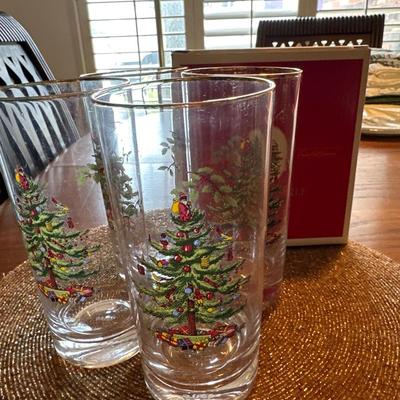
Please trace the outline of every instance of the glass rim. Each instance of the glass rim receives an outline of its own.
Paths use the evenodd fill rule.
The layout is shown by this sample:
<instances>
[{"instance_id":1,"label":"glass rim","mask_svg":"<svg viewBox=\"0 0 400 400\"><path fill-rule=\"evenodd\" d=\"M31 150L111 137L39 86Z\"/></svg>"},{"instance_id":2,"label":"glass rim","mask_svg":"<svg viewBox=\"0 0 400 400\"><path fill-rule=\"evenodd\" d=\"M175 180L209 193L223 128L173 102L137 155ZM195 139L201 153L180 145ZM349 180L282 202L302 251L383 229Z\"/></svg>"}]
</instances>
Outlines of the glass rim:
<instances>
[{"instance_id":1,"label":"glass rim","mask_svg":"<svg viewBox=\"0 0 400 400\"><path fill-rule=\"evenodd\" d=\"M109 107L136 108L148 109L155 108L180 108L185 107L190 108L195 107L199 107L203 105L211 105L221 103L225 103L245 99L254 98L269 92L274 91L276 85L273 81L258 77L240 76L220 76L212 75L210 76L187 76L178 78L162 79L146 82L137 83L126 85L122 87L118 87L102 89L91 95L91 100L97 105ZM149 86L153 84L164 84L170 82L185 82L199 80L211 81L228 80L246 81L256 81L264 83L268 85L266 88L248 93L240 95L204 100L181 102L159 103L154 103L124 102L125 103L101 100L102 96L113 94L117 90L128 90L131 88Z\"/></svg>"},{"instance_id":2,"label":"glass rim","mask_svg":"<svg viewBox=\"0 0 400 400\"><path fill-rule=\"evenodd\" d=\"M131 82L127 78L111 77L95 77L91 78L66 79L62 80L48 80L1 86L0 87L0 93L7 91L5 90L21 89L38 86L47 86L65 84L82 82L83 81L119 81L118 84L111 86L111 88L119 88L127 85ZM102 89L96 88L97 89L85 90L75 90L68 92L53 93L48 95L26 96L26 95L7 97L0 97L0 102L31 101L49 100L62 98L79 97L88 96Z\"/></svg>"},{"instance_id":3,"label":"glass rim","mask_svg":"<svg viewBox=\"0 0 400 400\"><path fill-rule=\"evenodd\" d=\"M235 65L226 65L202 67L190 68L185 69L182 73L182 75L187 76L196 76L217 75L242 76L269 77L283 77L300 76L304 72L300 68L292 67L271 66L253 65L244 65L239 64ZM224 70L228 70L243 69L243 70L250 69L256 70L258 69L262 72L258 73L238 73L238 74L226 72L222 72L218 74L218 70ZM268 69L274 70L279 70L282 72L268 72ZM202 72L202 71L212 70L210 73Z\"/></svg>"},{"instance_id":4,"label":"glass rim","mask_svg":"<svg viewBox=\"0 0 400 400\"><path fill-rule=\"evenodd\" d=\"M174 72L184 70L188 68L184 66L182 67L157 67L151 68L153 67L145 68L129 68L112 70L108 70L101 72L96 72L88 73L80 75L80 79L85 79L93 77L113 77L117 78L118 77L113 75L118 74L127 74L132 73L132 77L138 76L142 76L152 75L158 73L163 73Z\"/></svg>"}]
</instances>

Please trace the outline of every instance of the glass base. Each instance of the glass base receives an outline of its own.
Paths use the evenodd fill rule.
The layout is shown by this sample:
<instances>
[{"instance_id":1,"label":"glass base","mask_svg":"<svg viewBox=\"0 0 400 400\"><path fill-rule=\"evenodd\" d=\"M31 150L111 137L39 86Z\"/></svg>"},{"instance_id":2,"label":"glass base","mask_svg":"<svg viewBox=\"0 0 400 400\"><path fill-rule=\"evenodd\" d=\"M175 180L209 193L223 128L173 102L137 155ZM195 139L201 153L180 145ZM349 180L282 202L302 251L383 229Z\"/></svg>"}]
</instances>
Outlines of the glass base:
<instances>
[{"instance_id":1,"label":"glass base","mask_svg":"<svg viewBox=\"0 0 400 400\"><path fill-rule=\"evenodd\" d=\"M136 328L133 323L133 318L127 318L125 313L130 312L130 308L128 304L119 300L102 300L82 309L75 317L74 334L70 332L52 329L54 346L58 354L67 361L75 365L86 368L96 368L107 367L124 361L134 356L139 350ZM118 317L132 323L124 325L115 324ZM78 331L82 335L75 335Z\"/></svg>"},{"instance_id":2,"label":"glass base","mask_svg":"<svg viewBox=\"0 0 400 400\"><path fill-rule=\"evenodd\" d=\"M152 396L157 400L195 400L199 399L210 400L237 400L246 399L250 393L257 373L258 357L255 358L248 367L244 370L242 374L232 381L228 381L225 385L220 384L216 387L212 387L212 382L210 382L210 386L206 389L196 391L196 387L193 387L189 390L175 388L168 385L159 379L145 364L143 365L146 384ZM201 371L196 372L201 373Z\"/></svg>"},{"instance_id":3,"label":"glass base","mask_svg":"<svg viewBox=\"0 0 400 400\"><path fill-rule=\"evenodd\" d=\"M281 285L282 281L280 281L275 284L264 288L263 295L263 317L270 314L276 307L277 306L281 290Z\"/></svg>"}]
</instances>

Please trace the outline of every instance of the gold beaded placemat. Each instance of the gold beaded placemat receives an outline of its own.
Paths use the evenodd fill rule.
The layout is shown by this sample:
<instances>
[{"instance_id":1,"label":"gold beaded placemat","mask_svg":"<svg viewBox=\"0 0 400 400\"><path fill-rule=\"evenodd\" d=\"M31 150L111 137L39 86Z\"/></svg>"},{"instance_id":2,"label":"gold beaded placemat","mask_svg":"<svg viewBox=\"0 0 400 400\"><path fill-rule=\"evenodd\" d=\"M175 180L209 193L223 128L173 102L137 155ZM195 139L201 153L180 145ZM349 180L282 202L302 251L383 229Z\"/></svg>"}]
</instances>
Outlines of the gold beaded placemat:
<instances>
[{"instance_id":1,"label":"gold beaded placemat","mask_svg":"<svg viewBox=\"0 0 400 400\"><path fill-rule=\"evenodd\" d=\"M283 290L279 306L263 324L259 373L250 399L274 400L299 399L322 400L381 400L400 399L400 265L386 257L359 244L352 242L345 246L326 246L289 249ZM0 280L0 400L85 399L150 399L143 380L139 356L113 367L95 370L86 370L69 365L56 355L41 311L28 266L24 263Z\"/></svg>"}]
</instances>

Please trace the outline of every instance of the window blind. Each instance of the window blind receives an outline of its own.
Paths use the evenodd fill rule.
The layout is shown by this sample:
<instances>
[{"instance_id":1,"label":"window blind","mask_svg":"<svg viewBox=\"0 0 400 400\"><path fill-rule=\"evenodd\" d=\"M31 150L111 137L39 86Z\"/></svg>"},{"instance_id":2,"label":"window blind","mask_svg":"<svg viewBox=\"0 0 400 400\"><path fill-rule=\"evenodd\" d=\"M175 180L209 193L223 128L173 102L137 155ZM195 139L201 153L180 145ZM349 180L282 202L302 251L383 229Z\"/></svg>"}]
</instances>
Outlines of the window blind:
<instances>
[{"instance_id":1,"label":"window blind","mask_svg":"<svg viewBox=\"0 0 400 400\"><path fill-rule=\"evenodd\" d=\"M87 4L91 39L96 70L127 68L156 67L169 62L171 50L184 49L186 45L183 0L86 0ZM162 51L165 57L159 57Z\"/></svg>"},{"instance_id":2,"label":"window blind","mask_svg":"<svg viewBox=\"0 0 400 400\"><path fill-rule=\"evenodd\" d=\"M297 16L298 0L238 0L234 1L216 0L203 0L204 30L204 42L205 48L228 48L253 47L255 46L258 24L260 20L267 18Z\"/></svg>"}]
</instances>

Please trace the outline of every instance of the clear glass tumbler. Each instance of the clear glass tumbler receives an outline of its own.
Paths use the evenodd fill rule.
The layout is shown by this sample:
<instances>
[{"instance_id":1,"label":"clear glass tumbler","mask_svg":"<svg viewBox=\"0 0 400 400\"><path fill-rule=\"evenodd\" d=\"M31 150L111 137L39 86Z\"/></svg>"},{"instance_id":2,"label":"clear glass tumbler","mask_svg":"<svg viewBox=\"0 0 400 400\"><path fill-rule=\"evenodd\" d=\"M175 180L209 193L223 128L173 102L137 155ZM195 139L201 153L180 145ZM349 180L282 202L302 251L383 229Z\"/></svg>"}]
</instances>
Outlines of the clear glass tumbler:
<instances>
[{"instance_id":1,"label":"clear glass tumbler","mask_svg":"<svg viewBox=\"0 0 400 400\"><path fill-rule=\"evenodd\" d=\"M140 69L136 68L113 70L85 74L80 77L83 79L125 79L132 83L138 83L163 79L168 79L181 76L181 72L186 68L166 68L146 68ZM97 129L93 129L92 141L94 150L95 164L89 164L86 172L88 177L96 179L100 182L103 196L106 208L107 219L110 230L110 237L120 264L122 266L122 262L120 244L117 235L113 213L111 209L111 201L108 194L107 183L104 174L101 155L100 140L98 136ZM121 163L126 154L125 152L119 160L114 159L114 174L118 179L121 187L120 194L120 203L125 205L122 210L125 220L129 220L135 209L134 206L136 199L128 177L121 166ZM124 122L126 126L131 116L126 116L127 118ZM124 278L124 272L122 267L120 273ZM134 120L129 123L134 124Z\"/></svg>"},{"instance_id":2,"label":"clear glass tumbler","mask_svg":"<svg viewBox=\"0 0 400 400\"><path fill-rule=\"evenodd\" d=\"M178 78L132 85L119 89L104 91L92 96L99 124L103 159L120 237L119 242L124 243L127 271L137 305L140 323L139 336L145 379L149 390L156 399L243 399L248 395L257 372L260 325L262 311L263 265L266 218L271 111L274 83L263 79L238 77L228 78ZM120 186L112 164L124 156L124 171L131 179L137 198L138 212L128 220L123 217Z\"/></svg>"},{"instance_id":3,"label":"clear glass tumbler","mask_svg":"<svg viewBox=\"0 0 400 400\"><path fill-rule=\"evenodd\" d=\"M276 86L274 111L272 125L272 135L269 180L268 216L266 241L265 260L264 291L263 297L264 307L267 312L276 306L279 295L284 270L286 250L291 174L299 93L302 70L295 68L259 66L250 66L228 66L193 68L182 71L183 76L227 75L260 77L273 81Z\"/></svg>"},{"instance_id":4,"label":"clear glass tumbler","mask_svg":"<svg viewBox=\"0 0 400 400\"><path fill-rule=\"evenodd\" d=\"M52 335L55 348L59 355L74 364L90 368L108 366L129 358L138 352L136 331L126 283L118 274L118 262L107 245L109 235L105 215L105 209L97 175L92 179L81 178L86 174L88 165L95 165L91 137L96 124L91 117L93 109L90 97L96 90L127 84L123 79L92 79L77 81L41 82L0 88L0 163L3 176L20 225L42 305Z\"/></svg>"}]
</instances>

